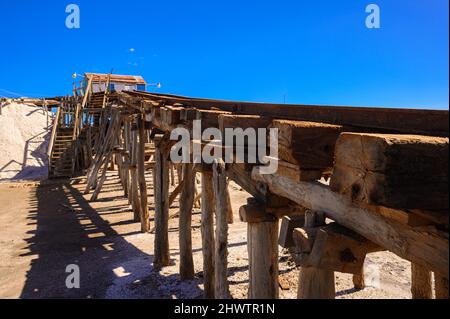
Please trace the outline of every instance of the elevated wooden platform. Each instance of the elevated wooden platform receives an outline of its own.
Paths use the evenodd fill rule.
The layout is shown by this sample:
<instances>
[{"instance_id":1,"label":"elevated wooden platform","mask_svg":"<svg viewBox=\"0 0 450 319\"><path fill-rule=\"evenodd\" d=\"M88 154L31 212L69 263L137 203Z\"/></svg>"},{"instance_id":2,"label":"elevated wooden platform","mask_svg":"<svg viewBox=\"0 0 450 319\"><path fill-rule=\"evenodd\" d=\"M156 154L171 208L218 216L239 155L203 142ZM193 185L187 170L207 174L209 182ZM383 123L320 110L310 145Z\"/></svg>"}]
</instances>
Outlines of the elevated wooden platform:
<instances>
[{"instance_id":1,"label":"elevated wooden platform","mask_svg":"<svg viewBox=\"0 0 450 319\"><path fill-rule=\"evenodd\" d=\"M145 170L152 170L155 202L155 238L154 267L168 266L169 252L167 237L168 203L180 192L180 273L183 279L193 278L190 216L197 199L201 198L205 297L225 298L229 297L226 270L227 228L230 198L227 189L228 180L233 180L254 197L240 211L241 219L248 223L248 240L251 298L276 298L278 294L278 243L288 243L301 269L299 298L334 298L334 271L354 273L355 287L363 287L363 264L366 253L379 250L389 250L413 263L413 297L432 296L418 288L431 278L431 270L435 275L437 297L448 296L448 264L449 254L448 231L448 111L252 103L192 98L172 95L133 91L109 95L99 114L99 126L94 138L98 141L92 150L92 163L88 171L88 193L94 188L93 201L99 193L108 167L117 164L124 192L133 208L134 218L141 221L143 231L150 231L150 212L147 203L147 187L144 176ZM170 163L170 151L175 142L169 137L176 128L185 128L192 133L196 120L201 120L202 131L215 127L221 132L231 129L278 129L278 139L271 138L267 130L258 130L261 139L245 142L240 149L227 147L216 137L190 137L191 147L203 149L214 139L214 148L237 157L237 149L247 154L255 147L278 146L278 153L269 159L276 161L278 168L274 174L264 174L262 162L224 163L227 158L219 156L211 163ZM175 168L179 172L177 194L169 194L168 186ZM202 192L195 197L193 183L197 174L201 174ZM282 227L282 239L278 233L279 219L287 217ZM92 103L92 110L100 109L98 104Z\"/></svg>"}]
</instances>

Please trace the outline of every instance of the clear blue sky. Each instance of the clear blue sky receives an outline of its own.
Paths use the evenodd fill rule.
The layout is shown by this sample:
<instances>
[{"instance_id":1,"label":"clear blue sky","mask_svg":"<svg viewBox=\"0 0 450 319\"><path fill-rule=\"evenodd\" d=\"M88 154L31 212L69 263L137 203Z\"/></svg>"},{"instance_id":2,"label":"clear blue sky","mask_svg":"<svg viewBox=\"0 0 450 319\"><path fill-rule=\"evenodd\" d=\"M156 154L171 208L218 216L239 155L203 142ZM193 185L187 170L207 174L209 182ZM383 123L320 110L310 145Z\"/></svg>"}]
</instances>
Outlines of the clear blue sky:
<instances>
[{"instance_id":1,"label":"clear blue sky","mask_svg":"<svg viewBox=\"0 0 450 319\"><path fill-rule=\"evenodd\" d=\"M285 97L288 103L430 108L449 109L449 9L447 0L358 0L226 1L207 0L203 1L168 0L124 1L73 0L69 1L24 1L0 1L0 95L12 95L6 91L33 96L65 95L71 92L73 72L109 72L113 67L114 73L143 75L148 82L162 82L161 92L201 97L254 101L283 102ZM77 30L65 28L66 6L70 3L77 3L81 11L81 28ZM381 29L367 29L365 7L371 3L379 5L381 12Z\"/></svg>"}]
</instances>

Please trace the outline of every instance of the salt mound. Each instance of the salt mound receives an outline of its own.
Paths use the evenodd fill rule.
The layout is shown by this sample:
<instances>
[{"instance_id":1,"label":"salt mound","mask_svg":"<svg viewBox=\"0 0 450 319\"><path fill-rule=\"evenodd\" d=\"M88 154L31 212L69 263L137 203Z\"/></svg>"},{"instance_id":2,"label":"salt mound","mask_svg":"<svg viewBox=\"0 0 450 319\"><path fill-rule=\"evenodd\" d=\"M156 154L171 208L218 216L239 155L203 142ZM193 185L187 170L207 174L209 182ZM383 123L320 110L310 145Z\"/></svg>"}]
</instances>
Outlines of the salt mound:
<instances>
[{"instance_id":1,"label":"salt mound","mask_svg":"<svg viewBox=\"0 0 450 319\"><path fill-rule=\"evenodd\" d=\"M51 114L33 105L13 103L2 106L0 118L0 182L12 180L36 180L48 178L48 161L47 152L51 130L51 125L52 121ZM47 120L49 127L47 128Z\"/></svg>"}]
</instances>

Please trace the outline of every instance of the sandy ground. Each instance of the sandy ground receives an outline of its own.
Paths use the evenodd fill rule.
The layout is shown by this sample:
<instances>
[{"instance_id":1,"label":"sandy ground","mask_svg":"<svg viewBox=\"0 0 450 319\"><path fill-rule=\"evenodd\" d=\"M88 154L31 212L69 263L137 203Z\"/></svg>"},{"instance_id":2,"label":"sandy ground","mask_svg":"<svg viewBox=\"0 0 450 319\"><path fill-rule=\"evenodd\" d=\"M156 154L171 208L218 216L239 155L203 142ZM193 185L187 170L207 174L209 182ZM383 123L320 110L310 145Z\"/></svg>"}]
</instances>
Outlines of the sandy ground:
<instances>
[{"instance_id":1,"label":"sandy ground","mask_svg":"<svg viewBox=\"0 0 450 319\"><path fill-rule=\"evenodd\" d=\"M96 202L88 202L88 196L81 194L84 187L83 181L0 184L0 279L0 298L202 298L202 263L199 209L194 212L192 233L196 279L189 281L181 281L178 274L179 260L178 247L177 218L170 220L169 238L170 242L171 265L159 271L152 270L154 234L140 234L140 225L132 221L132 213L114 174L110 173L103 190ZM410 264L388 252L369 254L366 262L368 287L361 291L354 291L350 275L336 273L337 298L410 298ZM235 219L229 230L229 276L230 288L233 298L246 298L248 287L248 263L246 241L246 224L239 221L238 209L249 196L236 185L231 184L231 193ZM280 298L296 298L298 271L289 256L280 247L280 279L285 289L280 289ZM65 284L68 275L65 271L69 263L80 266L81 280L81 289L68 289ZM176 201L170 212L175 213L179 207ZM153 203L151 195L148 202Z\"/></svg>"}]
</instances>

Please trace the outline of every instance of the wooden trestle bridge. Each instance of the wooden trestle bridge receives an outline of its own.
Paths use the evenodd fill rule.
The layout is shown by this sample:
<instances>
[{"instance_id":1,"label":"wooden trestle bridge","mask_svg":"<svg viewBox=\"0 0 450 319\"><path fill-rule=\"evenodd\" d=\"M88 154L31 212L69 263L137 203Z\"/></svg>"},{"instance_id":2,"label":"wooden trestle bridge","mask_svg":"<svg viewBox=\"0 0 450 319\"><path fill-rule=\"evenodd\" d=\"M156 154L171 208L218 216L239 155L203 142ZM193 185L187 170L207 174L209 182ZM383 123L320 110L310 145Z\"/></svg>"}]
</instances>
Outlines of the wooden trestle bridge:
<instances>
[{"instance_id":1,"label":"wooden trestle bridge","mask_svg":"<svg viewBox=\"0 0 450 319\"><path fill-rule=\"evenodd\" d=\"M278 298L278 245L288 248L300 267L298 298L335 298L334 271L353 274L355 286L364 286L363 264L366 253L387 249L412 263L412 292L414 298L432 298L432 272L434 272L436 298L448 298L449 258L448 154L449 111L249 103L193 98L137 91L91 93L89 84L85 91L68 98L61 98L52 136L52 144L49 151L52 177L71 176L82 173L87 175L86 193L92 193L92 200L96 199L105 180L108 167L116 165L125 193L133 209L134 217L141 222L143 233L153 229L155 233L154 268L165 267L169 262L168 219L170 202L180 194L179 236L180 242L180 273L182 280L194 277L191 237L191 219L196 175L201 174L201 225L205 298L228 298L227 267L227 235L229 207L228 180L233 180L252 196L239 212L241 220L248 224L249 298ZM212 163L176 164L170 162L169 152L175 142L170 139L170 132L179 126L192 130L194 119L201 119L203 128L214 127L223 131L227 128L279 128L278 172L268 175L262 174L259 164L239 163L224 164L221 158ZM173 167L177 168L180 183L169 195L170 172ZM147 195L154 191L155 211L149 212ZM153 173L153 190L146 185L145 171ZM208 141L191 140L192 144L203 144ZM150 214L154 214L155 225L150 225Z\"/></svg>"}]
</instances>

